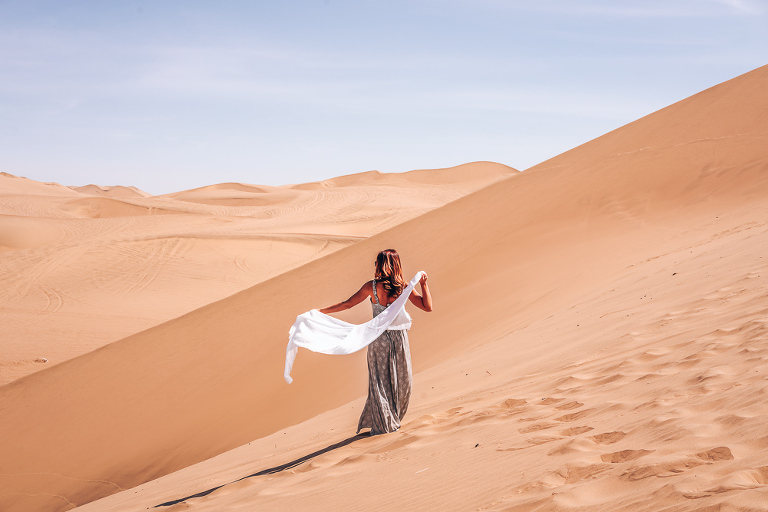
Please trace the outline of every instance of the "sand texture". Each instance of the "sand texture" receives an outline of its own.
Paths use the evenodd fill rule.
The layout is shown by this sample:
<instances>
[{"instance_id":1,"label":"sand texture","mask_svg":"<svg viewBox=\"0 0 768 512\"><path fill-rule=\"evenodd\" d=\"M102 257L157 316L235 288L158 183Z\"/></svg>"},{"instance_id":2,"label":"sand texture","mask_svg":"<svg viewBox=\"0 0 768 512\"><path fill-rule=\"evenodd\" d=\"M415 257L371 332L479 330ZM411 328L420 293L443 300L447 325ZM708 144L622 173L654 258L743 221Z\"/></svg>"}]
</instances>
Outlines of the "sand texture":
<instances>
[{"instance_id":1,"label":"sand texture","mask_svg":"<svg viewBox=\"0 0 768 512\"><path fill-rule=\"evenodd\" d=\"M520 173L191 312L0 388L0 508L12 510L147 510L346 510L394 508L406 510L628 511L768 510L768 438L765 427L768 402L768 67L763 67L693 96ZM417 270L428 271L436 310L428 314L413 309L414 326L410 334L415 376L411 406L399 433L370 438L353 436L367 381L364 352L339 358L300 351L289 387L281 378L287 330L298 313L343 299L369 278L375 252L388 246L400 250L409 277ZM371 306L362 304L348 318L365 318Z\"/></svg>"}]
</instances>

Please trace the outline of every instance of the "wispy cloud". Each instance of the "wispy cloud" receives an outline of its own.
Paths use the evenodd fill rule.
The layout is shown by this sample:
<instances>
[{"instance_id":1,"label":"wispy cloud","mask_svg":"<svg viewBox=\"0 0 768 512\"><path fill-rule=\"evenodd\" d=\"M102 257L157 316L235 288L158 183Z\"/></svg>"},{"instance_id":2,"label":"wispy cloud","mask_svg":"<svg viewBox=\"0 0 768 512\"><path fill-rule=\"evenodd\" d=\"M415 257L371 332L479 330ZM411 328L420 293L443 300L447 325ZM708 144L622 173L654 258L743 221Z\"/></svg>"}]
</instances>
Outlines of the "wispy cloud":
<instances>
[{"instance_id":1,"label":"wispy cloud","mask_svg":"<svg viewBox=\"0 0 768 512\"><path fill-rule=\"evenodd\" d=\"M714 17L726 14L763 14L766 10L755 0L646 0L639 2L632 0L583 0L576 2L569 0L546 0L524 1L488 0L457 0L460 4L478 6L506 11L523 11L542 12L558 15L593 16L627 18L685 18Z\"/></svg>"},{"instance_id":2,"label":"wispy cloud","mask_svg":"<svg viewBox=\"0 0 768 512\"><path fill-rule=\"evenodd\" d=\"M754 0L708 0L714 3L723 5L735 11L747 14L766 14L765 6Z\"/></svg>"}]
</instances>

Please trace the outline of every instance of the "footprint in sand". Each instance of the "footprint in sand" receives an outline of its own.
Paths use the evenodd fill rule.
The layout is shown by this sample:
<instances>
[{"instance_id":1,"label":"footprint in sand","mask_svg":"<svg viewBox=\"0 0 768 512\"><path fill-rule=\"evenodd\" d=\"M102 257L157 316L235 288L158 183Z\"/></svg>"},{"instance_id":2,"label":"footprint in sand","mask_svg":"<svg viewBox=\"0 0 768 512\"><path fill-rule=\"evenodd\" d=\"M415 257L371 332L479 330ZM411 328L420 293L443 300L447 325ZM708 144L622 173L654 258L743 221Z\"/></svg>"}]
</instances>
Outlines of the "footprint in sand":
<instances>
[{"instance_id":1,"label":"footprint in sand","mask_svg":"<svg viewBox=\"0 0 768 512\"><path fill-rule=\"evenodd\" d=\"M611 469L610 464L568 464L556 473L565 479L565 484L572 484L584 480Z\"/></svg>"},{"instance_id":2,"label":"footprint in sand","mask_svg":"<svg viewBox=\"0 0 768 512\"><path fill-rule=\"evenodd\" d=\"M579 412L571 413L561 416L554 418L555 421L566 422L570 422L578 420L590 414L594 409L587 409Z\"/></svg>"},{"instance_id":3,"label":"footprint in sand","mask_svg":"<svg viewBox=\"0 0 768 512\"><path fill-rule=\"evenodd\" d=\"M576 427L572 427L560 431L560 435L565 436L574 436L591 431L594 427L584 426L580 426Z\"/></svg>"},{"instance_id":4,"label":"footprint in sand","mask_svg":"<svg viewBox=\"0 0 768 512\"><path fill-rule=\"evenodd\" d=\"M643 465L630 468L619 476L620 479L626 481L636 481L651 477L665 478L679 475L686 471L707 463L696 459L688 458L678 460L661 462L656 464Z\"/></svg>"},{"instance_id":5,"label":"footprint in sand","mask_svg":"<svg viewBox=\"0 0 768 512\"><path fill-rule=\"evenodd\" d=\"M455 424L460 427L477 423L489 420L499 420L498 416L492 412L488 411L481 411L470 416L462 419Z\"/></svg>"},{"instance_id":6,"label":"footprint in sand","mask_svg":"<svg viewBox=\"0 0 768 512\"><path fill-rule=\"evenodd\" d=\"M538 493L562 487L563 485L572 484L595 477L599 474L611 469L610 464L569 464L552 473L548 474L539 480L516 487L511 490L512 494L517 495L532 493Z\"/></svg>"},{"instance_id":7,"label":"footprint in sand","mask_svg":"<svg viewBox=\"0 0 768 512\"><path fill-rule=\"evenodd\" d=\"M429 414L421 416L407 423L407 427L409 431L413 431L423 429L427 429L431 431L438 432L448 430L453 426L450 423L456 416L460 414L464 407L456 407L445 411Z\"/></svg>"},{"instance_id":8,"label":"footprint in sand","mask_svg":"<svg viewBox=\"0 0 768 512\"><path fill-rule=\"evenodd\" d=\"M734 458L729 448L724 446L710 449L696 454L691 457L685 457L680 459L633 467L621 474L620 479L627 481L636 481L651 477L666 478L680 475L686 471L702 465L711 464L718 461L731 460ZM691 495L695 494L697 498L710 495L713 491L709 490L702 493L690 492ZM606 454L611 455L621 454L623 452L616 452L616 454ZM621 462L628 460L633 459L625 459ZM768 470L765 475L768 476Z\"/></svg>"},{"instance_id":9,"label":"footprint in sand","mask_svg":"<svg viewBox=\"0 0 768 512\"><path fill-rule=\"evenodd\" d=\"M539 423L537 424L533 424L518 430L522 434L534 432L549 429L560 425L556 423Z\"/></svg>"},{"instance_id":10,"label":"footprint in sand","mask_svg":"<svg viewBox=\"0 0 768 512\"><path fill-rule=\"evenodd\" d=\"M627 434L621 431L614 431L600 434L591 437L596 443L601 444L612 444L617 442L624 438Z\"/></svg>"},{"instance_id":11,"label":"footprint in sand","mask_svg":"<svg viewBox=\"0 0 768 512\"><path fill-rule=\"evenodd\" d=\"M505 400L496 406L491 407L487 410L492 412L497 416L501 418L506 418L531 411L531 408L528 404L527 400L510 398Z\"/></svg>"},{"instance_id":12,"label":"footprint in sand","mask_svg":"<svg viewBox=\"0 0 768 512\"><path fill-rule=\"evenodd\" d=\"M518 408L528 403L525 399L511 399L504 400L499 406L500 408L505 409L511 409Z\"/></svg>"},{"instance_id":13,"label":"footprint in sand","mask_svg":"<svg viewBox=\"0 0 768 512\"><path fill-rule=\"evenodd\" d=\"M576 453L594 453L597 444L592 440L587 438L575 437L577 438L569 438L563 443L551 450L547 455L552 456L566 455Z\"/></svg>"},{"instance_id":14,"label":"footprint in sand","mask_svg":"<svg viewBox=\"0 0 768 512\"><path fill-rule=\"evenodd\" d=\"M653 452L655 450L625 450L601 455L601 461L614 464L631 461L637 459Z\"/></svg>"},{"instance_id":15,"label":"footprint in sand","mask_svg":"<svg viewBox=\"0 0 768 512\"><path fill-rule=\"evenodd\" d=\"M561 437L555 436L535 436L526 440L529 446L536 446L559 440L561 439Z\"/></svg>"},{"instance_id":16,"label":"footprint in sand","mask_svg":"<svg viewBox=\"0 0 768 512\"><path fill-rule=\"evenodd\" d=\"M570 410L578 408L584 405L584 404L577 401L572 401L555 407L555 409L560 410Z\"/></svg>"},{"instance_id":17,"label":"footprint in sand","mask_svg":"<svg viewBox=\"0 0 768 512\"><path fill-rule=\"evenodd\" d=\"M687 499L700 499L731 491L742 491L752 489L763 488L768 485L768 466L763 466L753 469L749 469L733 472L711 482L702 490L698 485L689 483L677 486L677 490ZM689 488L694 485L694 489Z\"/></svg>"},{"instance_id":18,"label":"footprint in sand","mask_svg":"<svg viewBox=\"0 0 768 512\"><path fill-rule=\"evenodd\" d=\"M733 460L734 458L731 451L728 447L722 446L702 452L695 454L695 457L702 460L709 461Z\"/></svg>"},{"instance_id":19,"label":"footprint in sand","mask_svg":"<svg viewBox=\"0 0 768 512\"><path fill-rule=\"evenodd\" d=\"M561 402L562 401L566 399L562 398L556 398L548 397L540 400L537 404L538 405L550 405Z\"/></svg>"}]
</instances>

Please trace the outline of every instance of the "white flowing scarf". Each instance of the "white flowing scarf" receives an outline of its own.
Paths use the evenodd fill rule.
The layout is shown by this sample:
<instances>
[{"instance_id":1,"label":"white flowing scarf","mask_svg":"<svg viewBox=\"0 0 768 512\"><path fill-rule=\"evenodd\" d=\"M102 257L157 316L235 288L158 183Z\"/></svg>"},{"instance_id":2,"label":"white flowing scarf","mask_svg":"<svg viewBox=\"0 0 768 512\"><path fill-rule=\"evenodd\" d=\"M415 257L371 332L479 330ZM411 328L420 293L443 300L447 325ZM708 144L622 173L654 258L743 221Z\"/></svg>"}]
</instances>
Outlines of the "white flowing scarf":
<instances>
[{"instance_id":1,"label":"white flowing scarf","mask_svg":"<svg viewBox=\"0 0 768 512\"><path fill-rule=\"evenodd\" d=\"M381 313L366 323L357 325L346 322L325 314L315 309L299 315L290 330L286 354L284 377L288 385L293 381L290 374L299 346L319 353L337 355L351 354L369 345L386 330L408 330L411 326L411 318L405 310L405 306L412 291L420 279L423 272L419 271L396 300Z\"/></svg>"}]
</instances>

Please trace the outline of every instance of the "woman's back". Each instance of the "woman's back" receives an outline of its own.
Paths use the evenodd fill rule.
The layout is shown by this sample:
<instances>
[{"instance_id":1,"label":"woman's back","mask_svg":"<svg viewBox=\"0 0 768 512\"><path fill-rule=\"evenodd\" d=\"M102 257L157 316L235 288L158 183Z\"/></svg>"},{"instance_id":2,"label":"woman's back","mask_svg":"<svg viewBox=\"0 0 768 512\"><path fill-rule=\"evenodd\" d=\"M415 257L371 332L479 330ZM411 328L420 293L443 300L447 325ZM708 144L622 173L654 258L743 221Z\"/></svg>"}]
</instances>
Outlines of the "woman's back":
<instances>
[{"instance_id":1,"label":"woman's back","mask_svg":"<svg viewBox=\"0 0 768 512\"><path fill-rule=\"evenodd\" d=\"M374 279L372 282L372 287L373 295L371 299L372 304L373 316L375 317L385 310L391 302L382 284Z\"/></svg>"}]
</instances>

